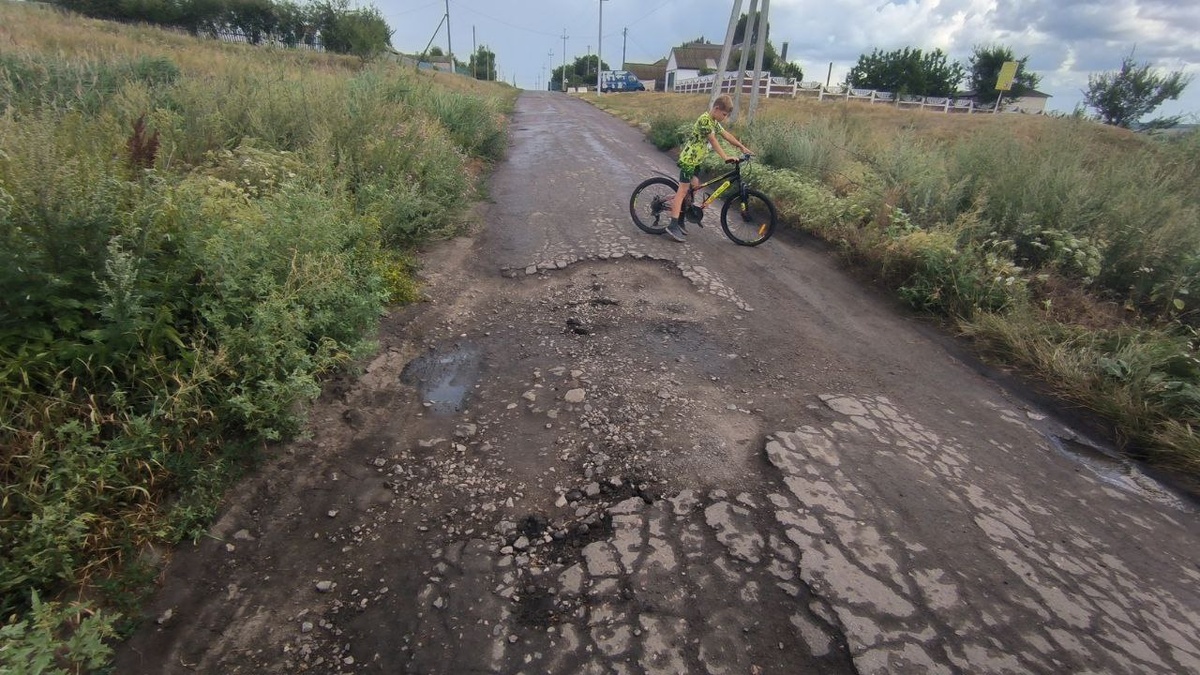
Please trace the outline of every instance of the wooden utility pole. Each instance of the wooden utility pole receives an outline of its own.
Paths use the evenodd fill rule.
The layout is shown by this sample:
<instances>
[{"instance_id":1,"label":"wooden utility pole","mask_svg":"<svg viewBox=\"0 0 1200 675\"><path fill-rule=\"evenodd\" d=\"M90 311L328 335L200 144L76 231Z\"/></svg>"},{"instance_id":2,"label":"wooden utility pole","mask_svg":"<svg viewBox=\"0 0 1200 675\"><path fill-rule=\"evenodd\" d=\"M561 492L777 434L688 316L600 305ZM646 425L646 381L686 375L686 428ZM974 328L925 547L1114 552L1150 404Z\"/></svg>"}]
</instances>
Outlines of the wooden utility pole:
<instances>
[{"instance_id":1,"label":"wooden utility pole","mask_svg":"<svg viewBox=\"0 0 1200 675\"><path fill-rule=\"evenodd\" d=\"M759 83L762 77L762 69L765 47L767 40L767 31L770 0L762 0L762 9L758 20L759 32L757 43L754 81L747 121L748 125L753 123L759 96ZM768 84L768 95L769 93L769 82Z\"/></svg>"},{"instance_id":2,"label":"wooden utility pole","mask_svg":"<svg viewBox=\"0 0 1200 675\"><path fill-rule=\"evenodd\" d=\"M735 0L732 8L726 36L719 62L713 89L710 99L709 108L720 94L720 88L719 84L724 78L739 15L742 4L742 0Z\"/></svg>"},{"instance_id":3,"label":"wooden utility pole","mask_svg":"<svg viewBox=\"0 0 1200 675\"><path fill-rule=\"evenodd\" d=\"M448 53L450 61L451 72L456 72L452 47L450 22L449 5L449 0L446 0L445 4L446 12L445 12L447 31Z\"/></svg>"},{"instance_id":4,"label":"wooden utility pole","mask_svg":"<svg viewBox=\"0 0 1200 675\"><path fill-rule=\"evenodd\" d=\"M749 12L742 40L737 73L737 82L734 97L734 106L729 120L731 124L737 121L740 113L743 84L745 79L748 57L751 47L755 40L759 39L758 30L758 14L757 10L758 0L750 0Z\"/></svg>"},{"instance_id":5,"label":"wooden utility pole","mask_svg":"<svg viewBox=\"0 0 1200 675\"><path fill-rule=\"evenodd\" d=\"M622 56L621 69L625 69L626 57L627 34L628 30L627 27L623 29L623 39Z\"/></svg>"}]
</instances>

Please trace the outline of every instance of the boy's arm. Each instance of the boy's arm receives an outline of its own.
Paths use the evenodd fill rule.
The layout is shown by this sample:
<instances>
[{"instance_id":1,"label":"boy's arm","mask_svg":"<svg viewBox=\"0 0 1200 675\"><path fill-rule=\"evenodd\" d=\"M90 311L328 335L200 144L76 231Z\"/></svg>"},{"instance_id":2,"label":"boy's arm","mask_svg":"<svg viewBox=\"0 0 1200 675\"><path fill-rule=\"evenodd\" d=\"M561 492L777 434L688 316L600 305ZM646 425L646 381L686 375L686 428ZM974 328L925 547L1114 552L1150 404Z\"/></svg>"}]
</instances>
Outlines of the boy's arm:
<instances>
[{"instance_id":1,"label":"boy's arm","mask_svg":"<svg viewBox=\"0 0 1200 675\"><path fill-rule=\"evenodd\" d=\"M731 159L720 144L718 140L715 132L709 134L708 141L716 153L721 157L723 161L728 161ZM728 132L722 130L722 134L728 138Z\"/></svg>"},{"instance_id":2,"label":"boy's arm","mask_svg":"<svg viewBox=\"0 0 1200 675\"><path fill-rule=\"evenodd\" d=\"M730 132L722 128L721 132L723 137L729 142L740 149L744 153L751 154L751 151L744 145Z\"/></svg>"}]
</instances>

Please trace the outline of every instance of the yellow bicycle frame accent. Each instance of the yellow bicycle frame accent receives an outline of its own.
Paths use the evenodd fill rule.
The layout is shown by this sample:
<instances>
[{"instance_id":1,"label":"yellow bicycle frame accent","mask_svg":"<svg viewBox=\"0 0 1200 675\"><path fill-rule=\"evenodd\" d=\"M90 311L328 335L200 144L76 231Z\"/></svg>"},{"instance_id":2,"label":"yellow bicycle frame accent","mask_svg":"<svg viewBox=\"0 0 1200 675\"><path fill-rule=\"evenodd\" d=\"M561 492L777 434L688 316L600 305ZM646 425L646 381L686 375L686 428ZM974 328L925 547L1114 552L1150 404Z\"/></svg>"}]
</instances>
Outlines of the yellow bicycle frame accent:
<instances>
[{"instance_id":1,"label":"yellow bicycle frame accent","mask_svg":"<svg viewBox=\"0 0 1200 675\"><path fill-rule=\"evenodd\" d=\"M732 185L731 181L726 180L723 184L710 194L708 198L702 203L702 208L707 208L712 203L727 189Z\"/></svg>"}]
</instances>

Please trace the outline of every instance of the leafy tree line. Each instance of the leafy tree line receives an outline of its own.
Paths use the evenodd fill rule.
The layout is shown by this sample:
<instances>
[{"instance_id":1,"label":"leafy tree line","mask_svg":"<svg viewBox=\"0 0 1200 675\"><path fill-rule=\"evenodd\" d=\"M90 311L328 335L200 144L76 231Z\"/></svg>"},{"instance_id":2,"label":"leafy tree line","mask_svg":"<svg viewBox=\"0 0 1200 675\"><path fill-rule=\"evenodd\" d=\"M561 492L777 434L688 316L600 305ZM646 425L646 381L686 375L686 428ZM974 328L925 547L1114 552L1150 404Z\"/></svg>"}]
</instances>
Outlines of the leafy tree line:
<instances>
[{"instance_id":1,"label":"leafy tree line","mask_svg":"<svg viewBox=\"0 0 1200 675\"><path fill-rule=\"evenodd\" d=\"M1041 77L1026 68L1028 57L1017 59L1010 48L1001 46L977 46L965 67L957 61L951 61L940 48L927 53L920 49L907 47L889 52L874 50L870 55L861 55L847 77L846 83L852 87L892 92L901 95L950 97L958 93L964 81L978 103L995 102L997 93L995 88L1000 71L1005 62L1013 61L1018 64L1017 72L1007 97L1020 98L1037 87Z\"/></svg>"},{"instance_id":2,"label":"leafy tree line","mask_svg":"<svg viewBox=\"0 0 1200 675\"><path fill-rule=\"evenodd\" d=\"M55 5L90 17L126 22L139 22L182 29L194 35L216 35L222 32L241 32L255 45L272 37L290 46L322 44L326 50L369 58L389 48L392 32L376 7L350 8L348 0L314 0L304 5L288 0L51 0Z\"/></svg>"},{"instance_id":3,"label":"leafy tree line","mask_svg":"<svg viewBox=\"0 0 1200 675\"><path fill-rule=\"evenodd\" d=\"M565 65L565 75L568 87L583 87L596 84L598 56L594 55L577 57L573 62ZM552 76L549 86L550 90L561 91L564 74L564 66L560 66L552 71ZM600 67L603 71L611 69L607 62L601 62Z\"/></svg>"},{"instance_id":4,"label":"leafy tree line","mask_svg":"<svg viewBox=\"0 0 1200 675\"><path fill-rule=\"evenodd\" d=\"M909 47L888 52L877 50L868 55L861 55L845 80L848 86L918 96L954 96L964 82L978 104L995 103L999 95L1011 99L1021 98L1038 87L1041 77L1027 69L1028 56L1017 59L1009 47L993 46L976 46L965 68L957 62L950 62L940 48L928 53ZM1192 78L1179 71L1158 75L1148 63L1135 63L1132 54L1124 59L1119 71L1090 75L1088 88L1084 92L1084 105L1095 110L1097 119L1103 123L1128 128L1136 126L1147 128L1171 127L1180 121L1180 116L1160 118L1139 126L1139 120L1169 100L1177 100ZM995 87L1004 62L1017 62L1016 75L1008 91L1000 95Z\"/></svg>"}]
</instances>

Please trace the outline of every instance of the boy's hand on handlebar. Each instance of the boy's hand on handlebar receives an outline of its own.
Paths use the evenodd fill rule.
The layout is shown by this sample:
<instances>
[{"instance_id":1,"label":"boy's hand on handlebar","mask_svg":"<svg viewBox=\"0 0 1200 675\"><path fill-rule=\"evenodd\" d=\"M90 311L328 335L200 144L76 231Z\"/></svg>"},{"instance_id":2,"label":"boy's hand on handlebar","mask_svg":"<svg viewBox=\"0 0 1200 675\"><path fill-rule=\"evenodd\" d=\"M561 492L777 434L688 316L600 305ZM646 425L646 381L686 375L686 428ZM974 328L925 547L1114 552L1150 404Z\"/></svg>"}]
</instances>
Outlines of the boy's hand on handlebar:
<instances>
[{"instance_id":1,"label":"boy's hand on handlebar","mask_svg":"<svg viewBox=\"0 0 1200 675\"><path fill-rule=\"evenodd\" d=\"M735 164L741 161L739 158L728 157L724 160L726 164Z\"/></svg>"}]
</instances>

